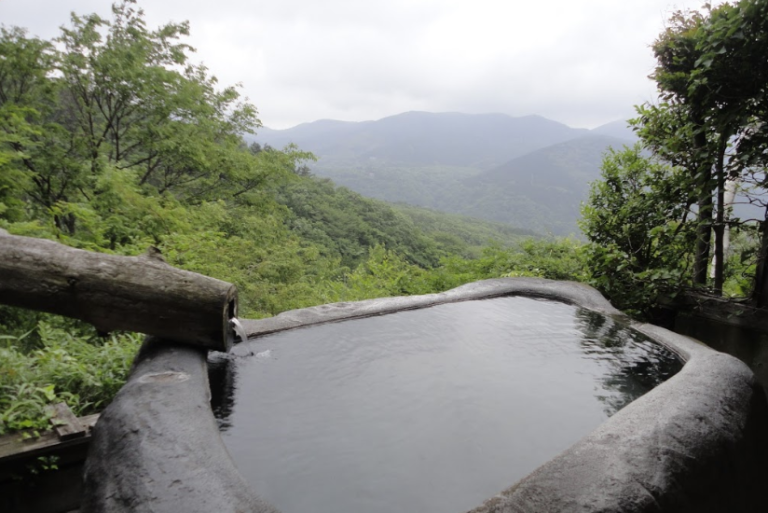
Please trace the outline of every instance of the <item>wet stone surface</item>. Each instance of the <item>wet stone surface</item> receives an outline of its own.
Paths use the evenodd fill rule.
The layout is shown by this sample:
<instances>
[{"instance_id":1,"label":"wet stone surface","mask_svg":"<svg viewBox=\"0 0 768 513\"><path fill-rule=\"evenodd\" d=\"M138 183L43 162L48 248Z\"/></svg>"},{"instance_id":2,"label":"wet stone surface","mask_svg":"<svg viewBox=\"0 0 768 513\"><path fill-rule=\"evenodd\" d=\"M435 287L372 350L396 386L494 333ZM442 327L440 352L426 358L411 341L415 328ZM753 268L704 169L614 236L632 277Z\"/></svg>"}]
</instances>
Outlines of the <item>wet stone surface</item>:
<instances>
[{"instance_id":1,"label":"wet stone surface","mask_svg":"<svg viewBox=\"0 0 768 513\"><path fill-rule=\"evenodd\" d=\"M168 372L153 373L145 374L138 379L139 383L153 383L168 384L185 382L189 379L189 375L182 372L178 372L166 371Z\"/></svg>"}]
</instances>

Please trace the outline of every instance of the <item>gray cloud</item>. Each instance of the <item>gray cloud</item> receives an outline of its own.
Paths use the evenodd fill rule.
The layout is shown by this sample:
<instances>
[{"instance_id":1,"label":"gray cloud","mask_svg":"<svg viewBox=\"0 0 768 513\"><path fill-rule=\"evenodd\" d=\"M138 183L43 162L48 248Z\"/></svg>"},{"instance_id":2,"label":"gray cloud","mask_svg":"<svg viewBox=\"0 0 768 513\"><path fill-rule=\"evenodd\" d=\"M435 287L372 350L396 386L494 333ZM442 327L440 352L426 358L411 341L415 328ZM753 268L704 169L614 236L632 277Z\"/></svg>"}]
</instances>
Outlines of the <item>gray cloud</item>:
<instances>
[{"instance_id":1,"label":"gray cloud","mask_svg":"<svg viewBox=\"0 0 768 513\"><path fill-rule=\"evenodd\" d=\"M631 115L633 105L654 98L654 87L647 77L655 65L649 46L663 29L666 18L677 8L700 8L699 0L580 0L551 0L532 2L485 0L391 0L387 2L358 0L205 1L156 0L140 2L150 26L189 19L192 31L190 43L199 50L195 59L203 61L223 84L243 83L243 92L258 106L264 124L278 129L322 118L354 120L374 119L410 110L474 112L502 112L513 116L538 114L575 126L592 126ZM109 1L0 0L0 23L23 26L43 38L54 37L59 26L68 22L69 12L109 14Z\"/></svg>"}]
</instances>

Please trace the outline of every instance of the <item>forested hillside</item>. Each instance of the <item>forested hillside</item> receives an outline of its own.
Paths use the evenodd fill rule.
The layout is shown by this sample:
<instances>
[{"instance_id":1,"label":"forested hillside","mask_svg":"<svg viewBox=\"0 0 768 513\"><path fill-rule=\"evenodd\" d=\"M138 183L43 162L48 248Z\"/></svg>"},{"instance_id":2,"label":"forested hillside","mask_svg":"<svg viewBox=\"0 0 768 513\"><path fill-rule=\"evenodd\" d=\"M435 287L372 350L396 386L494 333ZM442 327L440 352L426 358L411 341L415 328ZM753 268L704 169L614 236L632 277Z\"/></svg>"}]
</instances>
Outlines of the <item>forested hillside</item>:
<instances>
[{"instance_id":1,"label":"forested hillside","mask_svg":"<svg viewBox=\"0 0 768 513\"><path fill-rule=\"evenodd\" d=\"M609 123L592 131L577 129L537 116L515 118L499 114L475 115L448 113L410 112L376 121L353 123L326 120L302 125L286 130L268 130L260 132L254 139L260 144L278 147L293 143L314 152L318 160L309 166L313 171L368 197L466 215L529 230L560 235L578 234L579 205L587 198L588 183L599 177L601 157L611 147L619 149L636 138L626 122Z\"/></svg>"},{"instance_id":2,"label":"forested hillside","mask_svg":"<svg viewBox=\"0 0 768 513\"><path fill-rule=\"evenodd\" d=\"M221 87L205 67L190 60L192 50L183 42L190 28L183 22L150 30L133 1L116 4L111 20L92 15L74 16L55 41L40 40L13 26L0 29L0 210L0 227L13 234L47 238L88 250L128 255L138 255L154 245L170 264L237 284L243 317L265 317L289 309L331 302L444 290L472 280L506 274L582 278L583 271L573 243L526 239L524 232L455 217L437 219L433 213L411 209L398 210L308 174L306 166L314 157L292 146L281 150L247 145L241 136L261 128L255 107L241 97L236 87ZM99 410L119 387L141 340L138 335L114 333L103 339L88 325L49 315L0 306L0 431L45 426L44 404L64 399L78 415ZM570 254L565 262L551 255Z\"/></svg>"},{"instance_id":3,"label":"forested hillside","mask_svg":"<svg viewBox=\"0 0 768 513\"><path fill-rule=\"evenodd\" d=\"M544 232L548 231L560 235L578 233L577 221L580 216L580 204L586 200L590 183L599 178L602 159L608 148L622 148L628 141L611 137L598 135L589 135L554 145L532 152L462 181L463 188L454 192L453 197L443 203L444 208L454 204L453 209L463 214L500 222L510 223Z\"/></svg>"}]
</instances>

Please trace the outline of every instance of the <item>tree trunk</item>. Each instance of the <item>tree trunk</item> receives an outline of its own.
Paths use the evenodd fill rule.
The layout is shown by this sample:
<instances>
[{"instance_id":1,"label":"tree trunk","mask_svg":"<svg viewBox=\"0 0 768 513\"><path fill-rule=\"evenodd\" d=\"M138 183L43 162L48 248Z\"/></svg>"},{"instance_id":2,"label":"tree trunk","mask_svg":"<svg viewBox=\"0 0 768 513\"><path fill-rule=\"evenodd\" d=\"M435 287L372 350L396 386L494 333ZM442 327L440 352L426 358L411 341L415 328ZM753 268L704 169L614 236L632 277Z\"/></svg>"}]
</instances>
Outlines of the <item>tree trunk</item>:
<instances>
[{"instance_id":1,"label":"tree trunk","mask_svg":"<svg viewBox=\"0 0 768 513\"><path fill-rule=\"evenodd\" d=\"M755 284L752 296L753 303L759 308L768 308L768 206L766 209L766 219L761 222L761 241L757 264L757 269L755 279Z\"/></svg>"},{"instance_id":2,"label":"tree trunk","mask_svg":"<svg viewBox=\"0 0 768 513\"><path fill-rule=\"evenodd\" d=\"M727 259L728 253L730 246L730 223L732 214L732 210L739 181L738 179L728 179L725 184L724 205L725 208L724 213L723 241L722 248L724 263ZM714 271L715 267L715 260L713 257L712 268ZM715 277L714 272L710 276L713 280Z\"/></svg>"},{"instance_id":3,"label":"tree trunk","mask_svg":"<svg viewBox=\"0 0 768 513\"><path fill-rule=\"evenodd\" d=\"M707 282L707 274L711 241L713 204L711 192L700 197L698 203L698 219L697 236L695 252L694 271L694 277L693 281L695 285L705 286Z\"/></svg>"},{"instance_id":4,"label":"tree trunk","mask_svg":"<svg viewBox=\"0 0 768 513\"><path fill-rule=\"evenodd\" d=\"M726 184L724 167L725 145L727 140L723 136L718 151L715 169L717 184L717 201L716 220L714 225L715 237L714 293L720 296L722 295L724 279L724 259L725 209L727 208L725 202L725 190Z\"/></svg>"},{"instance_id":5,"label":"tree trunk","mask_svg":"<svg viewBox=\"0 0 768 513\"><path fill-rule=\"evenodd\" d=\"M694 285L706 286L712 230L712 219L713 209L711 160L707 157L704 162L699 163L696 173L696 181L698 185L698 217L697 236L694 257L694 271L693 281ZM706 153L707 140L705 135L702 131L694 136L695 147L698 153Z\"/></svg>"},{"instance_id":6,"label":"tree trunk","mask_svg":"<svg viewBox=\"0 0 768 513\"><path fill-rule=\"evenodd\" d=\"M198 274L178 269L165 263L155 247L139 258L96 253L72 248L48 240L10 235L0 229L0 303L73 317L91 323L101 332L120 330L135 331L201 347L223 351L228 350L232 342L230 319L237 315L237 294L234 285Z\"/></svg>"}]
</instances>

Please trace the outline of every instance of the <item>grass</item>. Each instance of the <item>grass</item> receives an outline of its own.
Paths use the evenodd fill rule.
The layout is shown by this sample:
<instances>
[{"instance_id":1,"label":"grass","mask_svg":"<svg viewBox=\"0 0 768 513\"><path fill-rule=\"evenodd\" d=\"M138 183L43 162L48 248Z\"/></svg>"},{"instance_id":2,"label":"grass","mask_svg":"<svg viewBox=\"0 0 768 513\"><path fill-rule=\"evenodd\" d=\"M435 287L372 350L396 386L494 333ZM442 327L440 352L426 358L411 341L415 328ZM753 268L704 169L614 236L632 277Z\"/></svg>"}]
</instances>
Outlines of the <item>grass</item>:
<instances>
[{"instance_id":1,"label":"grass","mask_svg":"<svg viewBox=\"0 0 768 513\"><path fill-rule=\"evenodd\" d=\"M105 338L70 330L53 322L40 320L34 330L20 336L4 335L0 337L0 435L15 431L27 429L37 431L50 428L45 405L64 401L76 415L81 416L97 412L110 402L124 382L141 343L141 336L133 333L113 334Z\"/></svg>"}]
</instances>

